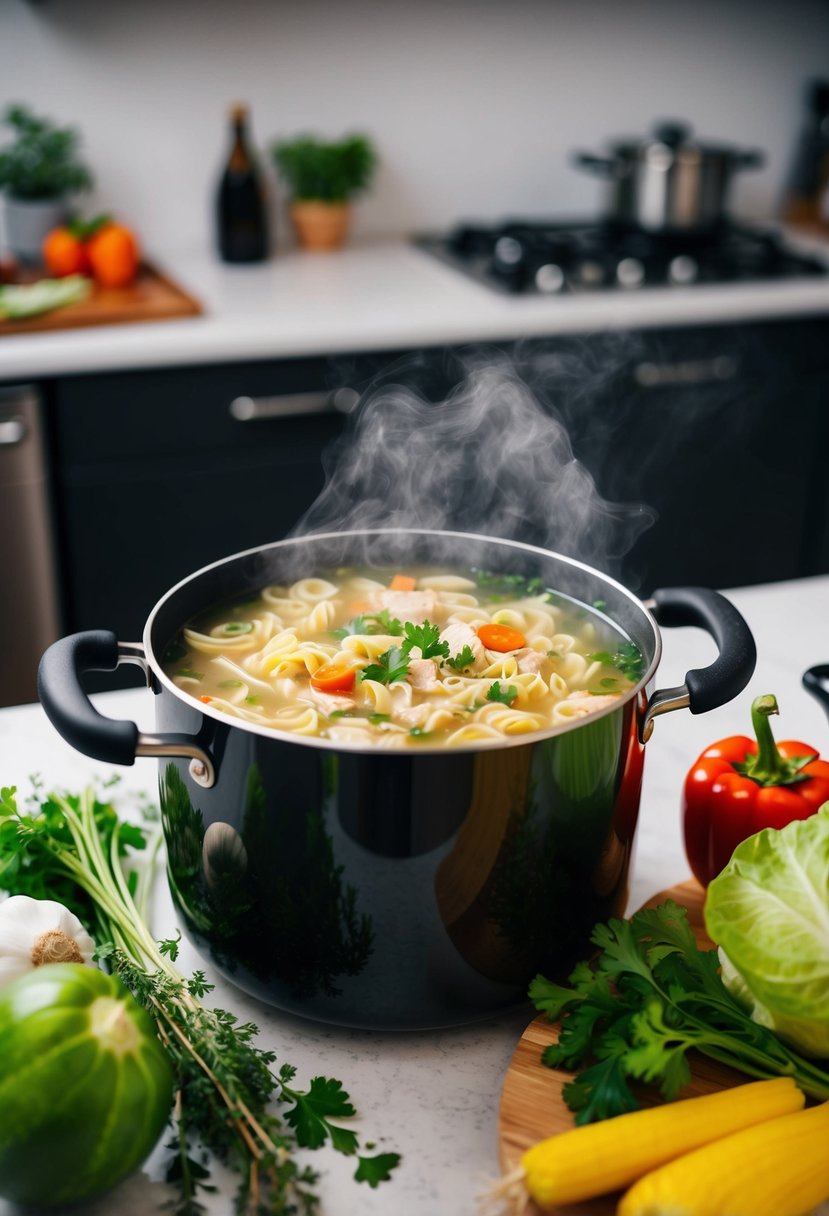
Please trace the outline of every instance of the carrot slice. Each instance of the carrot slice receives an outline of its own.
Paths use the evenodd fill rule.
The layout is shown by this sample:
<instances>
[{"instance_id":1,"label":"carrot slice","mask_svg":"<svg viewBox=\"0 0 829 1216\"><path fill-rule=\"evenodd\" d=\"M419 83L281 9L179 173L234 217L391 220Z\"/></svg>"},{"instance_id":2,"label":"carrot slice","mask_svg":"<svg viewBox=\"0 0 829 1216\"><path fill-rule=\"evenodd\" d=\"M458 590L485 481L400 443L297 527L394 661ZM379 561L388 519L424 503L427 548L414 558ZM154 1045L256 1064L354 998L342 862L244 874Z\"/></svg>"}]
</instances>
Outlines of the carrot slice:
<instances>
[{"instance_id":1,"label":"carrot slice","mask_svg":"<svg viewBox=\"0 0 829 1216\"><path fill-rule=\"evenodd\" d=\"M477 632L479 639L487 649L503 653L522 648L526 645L526 639L520 631L509 626L501 624L487 624L480 627Z\"/></svg>"},{"instance_id":2,"label":"carrot slice","mask_svg":"<svg viewBox=\"0 0 829 1216\"><path fill-rule=\"evenodd\" d=\"M316 690L329 693L348 692L353 688L355 681L355 669L345 664L329 663L320 667L310 678L310 683Z\"/></svg>"},{"instance_id":3,"label":"carrot slice","mask_svg":"<svg viewBox=\"0 0 829 1216\"><path fill-rule=\"evenodd\" d=\"M200 701L204 703L209 703L214 699L208 695L203 695L199 697Z\"/></svg>"},{"instance_id":4,"label":"carrot slice","mask_svg":"<svg viewBox=\"0 0 829 1216\"><path fill-rule=\"evenodd\" d=\"M416 578L402 574L396 574L392 579L390 585L390 590L405 591L411 591L415 589L416 585Z\"/></svg>"}]
</instances>

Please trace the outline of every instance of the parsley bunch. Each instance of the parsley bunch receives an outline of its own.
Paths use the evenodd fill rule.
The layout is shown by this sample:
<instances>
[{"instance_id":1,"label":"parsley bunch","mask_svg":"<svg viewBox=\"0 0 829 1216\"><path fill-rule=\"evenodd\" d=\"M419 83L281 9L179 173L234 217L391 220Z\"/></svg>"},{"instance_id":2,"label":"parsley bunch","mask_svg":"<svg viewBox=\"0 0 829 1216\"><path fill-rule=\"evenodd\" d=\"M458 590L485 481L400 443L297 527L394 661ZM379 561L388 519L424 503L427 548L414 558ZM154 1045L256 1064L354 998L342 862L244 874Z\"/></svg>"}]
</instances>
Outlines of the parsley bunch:
<instances>
[{"instance_id":1,"label":"parsley bunch","mask_svg":"<svg viewBox=\"0 0 829 1216\"><path fill-rule=\"evenodd\" d=\"M294 1086L295 1069L287 1063L276 1068L275 1054L255 1046L256 1025L240 1023L233 1013L203 1005L200 999L212 989L201 971L186 979L173 966L178 950L178 938L156 943L146 925L146 909L160 832L155 828L145 867L124 872L129 850L148 847L144 830L121 821L111 803L99 802L88 788L81 796L51 795L39 804L35 793L31 811L18 808L14 787L0 789L0 888L14 894L56 899L76 913L97 942L96 956L118 974L152 1016L176 1076L175 1135L168 1147L173 1151L166 1178L177 1187L174 1216L200 1216L205 1210L199 1192L211 1192L208 1152L226 1164L240 1176L234 1209L238 1216L284 1216L290 1213L313 1213L318 1201L313 1189L317 1174L294 1159L298 1147L316 1149L328 1140L336 1151L358 1157L355 1179L373 1186L386 1179L400 1158L395 1152L360 1156L357 1134L333 1121L356 1113L340 1081L318 1076L305 1091Z\"/></svg>"},{"instance_id":2,"label":"parsley bunch","mask_svg":"<svg viewBox=\"0 0 829 1216\"><path fill-rule=\"evenodd\" d=\"M591 939L600 951L593 963L579 963L570 977L571 987L560 986L539 975L530 985L530 996L537 1008L562 1023L558 1042L544 1050L542 1059L549 1067L584 1070L563 1088L563 1096L580 1124L608 1118L640 1106L630 1081L654 1085L665 1100L673 1100L690 1079L689 1051L694 1050L753 1077L763 1079L789 1074L805 1093L821 1100L829 1099L829 1074L791 1050L768 1029L754 1022L721 983L717 950L700 951L688 922L686 910L671 900L636 913L630 920L615 919L596 927Z\"/></svg>"}]
</instances>

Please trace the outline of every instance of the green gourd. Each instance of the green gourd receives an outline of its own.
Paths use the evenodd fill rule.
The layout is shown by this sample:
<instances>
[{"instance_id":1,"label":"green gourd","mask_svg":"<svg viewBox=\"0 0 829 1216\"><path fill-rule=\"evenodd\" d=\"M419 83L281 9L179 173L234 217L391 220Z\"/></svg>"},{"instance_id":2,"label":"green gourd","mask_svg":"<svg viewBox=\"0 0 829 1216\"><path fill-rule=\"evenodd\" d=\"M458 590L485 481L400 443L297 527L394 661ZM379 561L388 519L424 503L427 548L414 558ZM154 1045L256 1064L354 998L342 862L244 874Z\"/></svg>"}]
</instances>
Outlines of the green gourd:
<instances>
[{"instance_id":1,"label":"green gourd","mask_svg":"<svg viewBox=\"0 0 829 1216\"><path fill-rule=\"evenodd\" d=\"M40 967L0 990L0 1195L14 1202L42 1207L60 1207L97 1196L134 1172L149 1155L166 1124L173 1100L173 1071L148 1013L138 1004L120 980L88 965L60 962Z\"/></svg>"}]
</instances>

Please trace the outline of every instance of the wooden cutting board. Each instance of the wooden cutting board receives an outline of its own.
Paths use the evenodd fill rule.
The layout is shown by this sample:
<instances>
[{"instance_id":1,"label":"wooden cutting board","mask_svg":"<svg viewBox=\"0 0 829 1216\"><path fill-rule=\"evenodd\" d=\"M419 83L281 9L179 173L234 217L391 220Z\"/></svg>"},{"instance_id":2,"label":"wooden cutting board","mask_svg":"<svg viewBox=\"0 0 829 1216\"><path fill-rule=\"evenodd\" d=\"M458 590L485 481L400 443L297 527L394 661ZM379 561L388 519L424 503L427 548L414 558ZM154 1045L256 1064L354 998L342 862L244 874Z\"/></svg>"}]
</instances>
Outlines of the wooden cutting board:
<instances>
[{"instance_id":1,"label":"wooden cutting board","mask_svg":"<svg viewBox=\"0 0 829 1216\"><path fill-rule=\"evenodd\" d=\"M84 300L26 319L0 319L0 337L5 335L37 333L100 325L158 321L164 319L199 315L202 311L201 305L178 285L145 263L133 283L121 288L105 288L94 285L88 297Z\"/></svg>"},{"instance_id":2,"label":"wooden cutting board","mask_svg":"<svg viewBox=\"0 0 829 1216\"><path fill-rule=\"evenodd\" d=\"M560 1093L573 1073L548 1068L541 1063L541 1054L545 1047L556 1041L558 1028L541 1013L526 1029L519 1042L506 1074L502 1090L498 1124L499 1157L503 1172L508 1173L517 1166L524 1151L538 1141L573 1127L573 1118ZM702 916L704 892L699 884L692 880L660 893L648 902L649 907L670 898L688 909L689 922L700 945L711 949L712 943L705 933ZM706 1093L747 1081L744 1075L701 1057L696 1057L692 1064L692 1082L682 1094L689 1097ZM558 1216L614 1216L618 1195L554 1208ZM540 1208L528 1201L521 1216L541 1216ZM642 1096L643 1105L655 1105L660 1099L643 1091Z\"/></svg>"}]
</instances>

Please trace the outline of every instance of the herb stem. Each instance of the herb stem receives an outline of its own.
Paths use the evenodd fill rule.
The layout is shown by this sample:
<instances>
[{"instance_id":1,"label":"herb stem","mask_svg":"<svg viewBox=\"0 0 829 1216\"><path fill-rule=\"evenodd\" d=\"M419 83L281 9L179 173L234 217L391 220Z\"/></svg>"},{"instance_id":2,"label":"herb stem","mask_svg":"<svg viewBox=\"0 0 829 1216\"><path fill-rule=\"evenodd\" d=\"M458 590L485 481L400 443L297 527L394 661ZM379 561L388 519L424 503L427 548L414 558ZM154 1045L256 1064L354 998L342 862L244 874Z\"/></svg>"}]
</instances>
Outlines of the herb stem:
<instances>
[{"instance_id":1,"label":"herb stem","mask_svg":"<svg viewBox=\"0 0 829 1216\"><path fill-rule=\"evenodd\" d=\"M146 923L148 919L149 901L152 890L153 880L163 836L161 829L157 828L152 834L139 876L134 901L142 923Z\"/></svg>"}]
</instances>

